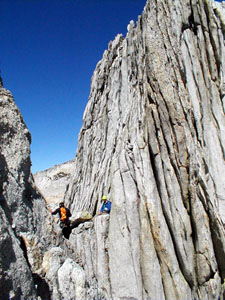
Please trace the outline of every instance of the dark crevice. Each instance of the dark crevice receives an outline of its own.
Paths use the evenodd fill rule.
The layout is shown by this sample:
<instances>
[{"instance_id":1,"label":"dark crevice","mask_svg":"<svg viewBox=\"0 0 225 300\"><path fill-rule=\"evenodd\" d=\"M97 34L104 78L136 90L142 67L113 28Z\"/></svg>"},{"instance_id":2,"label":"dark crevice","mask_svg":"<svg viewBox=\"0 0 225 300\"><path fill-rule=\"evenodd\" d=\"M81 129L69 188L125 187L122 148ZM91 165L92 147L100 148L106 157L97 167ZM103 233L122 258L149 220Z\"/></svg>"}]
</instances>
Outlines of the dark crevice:
<instances>
[{"instance_id":1,"label":"dark crevice","mask_svg":"<svg viewBox=\"0 0 225 300\"><path fill-rule=\"evenodd\" d=\"M4 193L4 192L8 192L6 191L4 191L4 184L8 183L7 184L7 186L9 185L8 174L8 168L6 160L4 156L0 152L0 205L2 208L7 218L10 225L12 225L12 219L11 214L12 210L9 206L5 198ZM1 131L0 134L1 136Z\"/></svg>"},{"instance_id":2,"label":"dark crevice","mask_svg":"<svg viewBox=\"0 0 225 300\"><path fill-rule=\"evenodd\" d=\"M210 197L207 191L207 188L204 182L199 175L199 186L197 192L197 194L203 206L206 213L208 213L209 208L208 207L207 203L210 201Z\"/></svg>"},{"instance_id":3,"label":"dark crevice","mask_svg":"<svg viewBox=\"0 0 225 300\"><path fill-rule=\"evenodd\" d=\"M67 239L69 239L69 237L71 233L72 229L71 226L65 226L62 230L63 236Z\"/></svg>"},{"instance_id":4,"label":"dark crevice","mask_svg":"<svg viewBox=\"0 0 225 300\"><path fill-rule=\"evenodd\" d=\"M190 24L186 23L183 23L181 29L182 34L185 30L190 29Z\"/></svg>"},{"instance_id":5,"label":"dark crevice","mask_svg":"<svg viewBox=\"0 0 225 300\"><path fill-rule=\"evenodd\" d=\"M28 259L27 250L25 242L23 238L20 238L20 248L22 249L24 257L29 267L30 269L31 267L31 266Z\"/></svg>"},{"instance_id":6,"label":"dark crevice","mask_svg":"<svg viewBox=\"0 0 225 300\"><path fill-rule=\"evenodd\" d=\"M97 211L98 201L96 201L94 206L93 213L93 217L96 215Z\"/></svg>"},{"instance_id":7,"label":"dark crevice","mask_svg":"<svg viewBox=\"0 0 225 300\"><path fill-rule=\"evenodd\" d=\"M147 98L149 102L149 104L155 104L155 102L153 98L151 97L150 93L147 93Z\"/></svg>"},{"instance_id":8,"label":"dark crevice","mask_svg":"<svg viewBox=\"0 0 225 300\"><path fill-rule=\"evenodd\" d=\"M194 34L197 35L198 28L196 22L195 24L193 9L191 5L191 13L188 18L188 23L183 23L181 29L181 31L182 35L184 31L189 29L189 30L193 31Z\"/></svg>"},{"instance_id":9,"label":"dark crevice","mask_svg":"<svg viewBox=\"0 0 225 300\"><path fill-rule=\"evenodd\" d=\"M64 194L65 195L67 195L68 189L69 191L69 186L71 185L67 184L66 187ZM42 196L42 198L43 198L43 197Z\"/></svg>"},{"instance_id":10,"label":"dark crevice","mask_svg":"<svg viewBox=\"0 0 225 300\"><path fill-rule=\"evenodd\" d=\"M36 288L37 296L40 296L42 300L51 300L51 296L49 287L47 283L44 278L40 277L41 276L35 273L32 273L32 276L35 287ZM26 245L24 239L22 238L20 238L20 248L22 249L24 257L30 269L32 268L28 258Z\"/></svg>"},{"instance_id":11,"label":"dark crevice","mask_svg":"<svg viewBox=\"0 0 225 300\"><path fill-rule=\"evenodd\" d=\"M187 75L185 69L180 66L180 64L178 64L179 66L180 73L182 82L183 82L185 88L186 88L187 80ZM178 59L178 57L177 55L176 55L174 56L177 56L177 58L176 58L179 63Z\"/></svg>"},{"instance_id":12,"label":"dark crevice","mask_svg":"<svg viewBox=\"0 0 225 300\"><path fill-rule=\"evenodd\" d=\"M192 202L190 198L190 221L192 232L192 237L193 245L196 253L197 250L196 245L198 235L197 232L197 228L195 222L195 218L193 217L193 213ZM196 264L195 267L196 268L197 268Z\"/></svg>"},{"instance_id":13,"label":"dark crevice","mask_svg":"<svg viewBox=\"0 0 225 300\"><path fill-rule=\"evenodd\" d=\"M2 208L8 221L11 226L13 221L12 218L11 214L12 212L12 207L10 208L3 194L1 195L0 196L0 205Z\"/></svg>"},{"instance_id":14,"label":"dark crevice","mask_svg":"<svg viewBox=\"0 0 225 300\"><path fill-rule=\"evenodd\" d=\"M51 300L51 295L49 286L46 281L46 280L42 278L42 277L35 273L32 274L34 283L36 288L37 296L41 297L42 300Z\"/></svg>"},{"instance_id":15,"label":"dark crevice","mask_svg":"<svg viewBox=\"0 0 225 300\"><path fill-rule=\"evenodd\" d=\"M198 235L197 230L197 228L193 211L193 202L195 198L195 189L194 187L196 178L198 177L198 171L196 170L195 169L193 173L190 168L189 174L188 172L189 176L188 182L189 180L189 186L188 190L189 194L190 215L190 220L192 232L192 237L193 245L196 253L197 249L196 244Z\"/></svg>"},{"instance_id":16,"label":"dark crevice","mask_svg":"<svg viewBox=\"0 0 225 300\"><path fill-rule=\"evenodd\" d=\"M198 141L201 145L202 147L202 142L199 136L197 124L195 117L193 113L193 111L191 116L192 122L192 124L195 130L196 136L196 137Z\"/></svg>"},{"instance_id":17,"label":"dark crevice","mask_svg":"<svg viewBox=\"0 0 225 300\"><path fill-rule=\"evenodd\" d=\"M194 16L192 7L191 5L192 12L190 16L188 17L189 27L194 33L196 36L197 34L197 26L194 20Z\"/></svg>"},{"instance_id":18,"label":"dark crevice","mask_svg":"<svg viewBox=\"0 0 225 300\"><path fill-rule=\"evenodd\" d=\"M161 194L160 181L158 175L157 169L155 163L155 156L153 152L150 143L149 145L149 155L152 168L153 173L155 180L155 184L156 182L157 189L159 193L160 196Z\"/></svg>"}]
</instances>

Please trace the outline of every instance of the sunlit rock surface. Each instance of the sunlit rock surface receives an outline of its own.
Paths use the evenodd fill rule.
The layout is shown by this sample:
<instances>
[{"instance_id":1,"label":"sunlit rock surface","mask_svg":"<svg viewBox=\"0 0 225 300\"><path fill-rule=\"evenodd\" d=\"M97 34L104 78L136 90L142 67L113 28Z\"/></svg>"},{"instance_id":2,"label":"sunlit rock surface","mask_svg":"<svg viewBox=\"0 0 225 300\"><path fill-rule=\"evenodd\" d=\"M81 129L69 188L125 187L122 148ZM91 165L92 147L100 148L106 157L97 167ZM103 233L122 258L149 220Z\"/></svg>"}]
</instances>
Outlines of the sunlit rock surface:
<instances>
[{"instance_id":1,"label":"sunlit rock surface","mask_svg":"<svg viewBox=\"0 0 225 300\"><path fill-rule=\"evenodd\" d=\"M225 207L225 164L224 160L225 132L224 104L225 98L225 49L224 44L225 28L222 6L211 1L173 1L149 0L136 25L131 20L126 38L118 35L105 52L93 75L89 101L85 110L83 125L80 133L73 180L66 195L66 202L73 211L85 210L94 215L99 211L101 195L106 194L112 200L112 206L106 238L107 246L101 257L106 256L104 265L99 262L98 258L92 260L93 267L86 270L91 251L87 246L82 251L81 259L89 282L97 281L100 291L106 299L217 299L221 296L225 273L224 215ZM77 245L73 240L75 235L79 239L80 234L76 230L71 233L71 243ZM95 238L88 244L97 243L98 231L94 226ZM83 232L83 244L90 235Z\"/></svg>"},{"instance_id":2,"label":"sunlit rock surface","mask_svg":"<svg viewBox=\"0 0 225 300\"><path fill-rule=\"evenodd\" d=\"M47 190L47 194L39 189L45 198L56 199L60 193L73 214L72 231L68 240L64 237L59 226L50 215L34 186L30 172L29 144L30 136L10 93L4 89L0 89L1 168L0 179L1 195L0 244L1 248L0 261L0 291L3 299L20 299L21 294L25 299L38 296L43 300L95 300L213 300L224 299L225 258L225 184L224 180L225 168L225 117L225 43L224 5L207 0L191 1L165 0L149 0L136 24L131 20L126 38L119 35L109 45L93 74L90 94L79 137L79 142L69 186L59 184L61 190L56 191L57 181L54 174L49 183L46 176L41 187ZM99 215L102 195L107 195L112 203L111 214ZM83 214L93 216L81 222L76 222Z\"/></svg>"},{"instance_id":3,"label":"sunlit rock surface","mask_svg":"<svg viewBox=\"0 0 225 300\"><path fill-rule=\"evenodd\" d=\"M59 202L63 201L66 190L71 178L71 175L74 171L74 161L72 160L61 164L60 164L48 169L34 174L34 179L35 183L43 197L44 197L46 201L51 208L55 208L59 203Z\"/></svg>"}]
</instances>

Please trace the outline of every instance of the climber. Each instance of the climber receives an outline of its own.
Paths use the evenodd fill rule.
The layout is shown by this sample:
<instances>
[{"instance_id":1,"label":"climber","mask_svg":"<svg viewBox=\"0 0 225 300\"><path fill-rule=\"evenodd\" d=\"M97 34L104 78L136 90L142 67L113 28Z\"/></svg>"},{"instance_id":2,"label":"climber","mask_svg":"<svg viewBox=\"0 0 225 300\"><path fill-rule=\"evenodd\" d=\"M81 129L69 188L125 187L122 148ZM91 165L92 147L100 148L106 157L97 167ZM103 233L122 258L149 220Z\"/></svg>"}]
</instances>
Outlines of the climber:
<instances>
[{"instance_id":1,"label":"climber","mask_svg":"<svg viewBox=\"0 0 225 300\"><path fill-rule=\"evenodd\" d=\"M103 195L102 199L103 203L101 208L100 210L100 214L107 213L109 214L111 209L111 203L108 199L107 201L107 196Z\"/></svg>"},{"instance_id":2,"label":"climber","mask_svg":"<svg viewBox=\"0 0 225 300\"><path fill-rule=\"evenodd\" d=\"M53 214L51 215L56 215L58 212L60 219L60 226L61 228L68 227L70 226L70 222L69 218L71 217L71 213L69 209L65 207L63 202L60 202L59 205L59 209L58 207L55 211L51 212Z\"/></svg>"}]
</instances>

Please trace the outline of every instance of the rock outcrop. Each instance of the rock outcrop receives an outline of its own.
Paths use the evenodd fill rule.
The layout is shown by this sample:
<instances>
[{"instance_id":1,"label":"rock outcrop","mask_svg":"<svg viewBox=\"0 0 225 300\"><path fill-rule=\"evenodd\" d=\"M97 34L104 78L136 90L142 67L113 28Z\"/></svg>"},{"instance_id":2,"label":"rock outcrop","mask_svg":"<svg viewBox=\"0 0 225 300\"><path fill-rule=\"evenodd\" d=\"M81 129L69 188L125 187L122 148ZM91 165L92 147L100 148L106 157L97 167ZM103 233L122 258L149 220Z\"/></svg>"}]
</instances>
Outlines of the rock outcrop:
<instances>
[{"instance_id":1,"label":"rock outcrop","mask_svg":"<svg viewBox=\"0 0 225 300\"><path fill-rule=\"evenodd\" d=\"M60 201L63 201L67 188L68 185L71 180L71 176L74 171L74 161L72 160L61 164L57 165L44 171L38 172L33 175L35 183L39 190L42 195L50 207L53 208L58 205Z\"/></svg>"},{"instance_id":2,"label":"rock outcrop","mask_svg":"<svg viewBox=\"0 0 225 300\"><path fill-rule=\"evenodd\" d=\"M0 250L0 298L4 300L7 299L34 299L39 295L39 289L40 283L44 284L45 280L40 277L39 270L42 264L42 257L49 244L49 240L46 226L47 214L45 203L35 189L30 171L30 145L31 139L30 134L16 105L10 92L3 88L1 83L0 90ZM49 299L48 291L46 288L44 294L45 299Z\"/></svg>"},{"instance_id":3,"label":"rock outcrop","mask_svg":"<svg viewBox=\"0 0 225 300\"><path fill-rule=\"evenodd\" d=\"M107 194L112 202L112 209L109 220L105 221L103 216L96 216L94 220L105 228L104 234L96 227L85 229L85 223L72 231L69 248L74 247L78 252L89 286L98 286L98 292L102 299L205 299L218 299L223 292L222 286L225 276L225 246L224 223L225 184L224 180L225 168L225 120L224 116L225 86L225 26L223 18L222 4L215 6L214 1L175 1L149 0L136 25L131 20L126 38L119 35L109 45L93 74L90 96L84 115L75 162L75 172L66 196L66 203L73 212L85 210L95 216L101 205L100 201L103 194ZM93 299L94 295L87 294L85 299ZM99 235L106 238L98 244Z\"/></svg>"},{"instance_id":4,"label":"rock outcrop","mask_svg":"<svg viewBox=\"0 0 225 300\"><path fill-rule=\"evenodd\" d=\"M29 146L30 136L10 93L0 86L0 190L0 232L0 292L2 299L30 299L37 296L43 300L84 300L102 299L113 300L222 300L224 296L225 258L225 183L223 179L225 172L225 40L224 5L210 0L148 0L143 12L136 25L131 20L126 38L119 35L109 45L93 74L90 96L84 115L83 123L79 137L79 145L73 164L74 171L68 189L66 176L61 177L63 184L58 184L60 190L56 190L61 171L53 169L42 173L44 185L37 180L37 185L47 201L56 200L55 193L62 195L66 191L64 199L73 214L72 230L68 240L64 238L60 229L48 213L43 200L34 185L30 170ZM102 194L108 196L112 203L111 213L99 215Z\"/></svg>"}]
</instances>

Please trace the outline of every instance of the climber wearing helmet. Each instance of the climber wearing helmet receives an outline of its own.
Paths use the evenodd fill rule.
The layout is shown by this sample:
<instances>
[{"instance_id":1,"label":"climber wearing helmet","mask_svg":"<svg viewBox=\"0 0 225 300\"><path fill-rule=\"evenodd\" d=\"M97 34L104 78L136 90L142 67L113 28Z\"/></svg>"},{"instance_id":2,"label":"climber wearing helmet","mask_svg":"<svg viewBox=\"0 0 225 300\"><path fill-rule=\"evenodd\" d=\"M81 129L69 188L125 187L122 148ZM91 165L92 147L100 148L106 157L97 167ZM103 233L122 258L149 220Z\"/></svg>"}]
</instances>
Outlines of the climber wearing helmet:
<instances>
[{"instance_id":1,"label":"climber wearing helmet","mask_svg":"<svg viewBox=\"0 0 225 300\"><path fill-rule=\"evenodd\" d=\"M107 213L109 214L111 209L111 203L108 199L107 201L107 196L104 195L102 198L103 203L102 206L100 210L100 214Z\"/></svg>"},{"instance_id":2,"label":"climber wearing helmet","mask_svg":"<svg viewBox=\"0 0 225 300\"><path fill-rule=\"evenodd\" d=\"M65 226L69 227L70 222L69 219L71 217L71 213L69 209L65 207L63 202L60 202L59 204L59 208L57 208L54 212L53 210L52 215L56 215L58 212L60 219L60 227L64 228Z\"/></svg>"}]
</instances>

